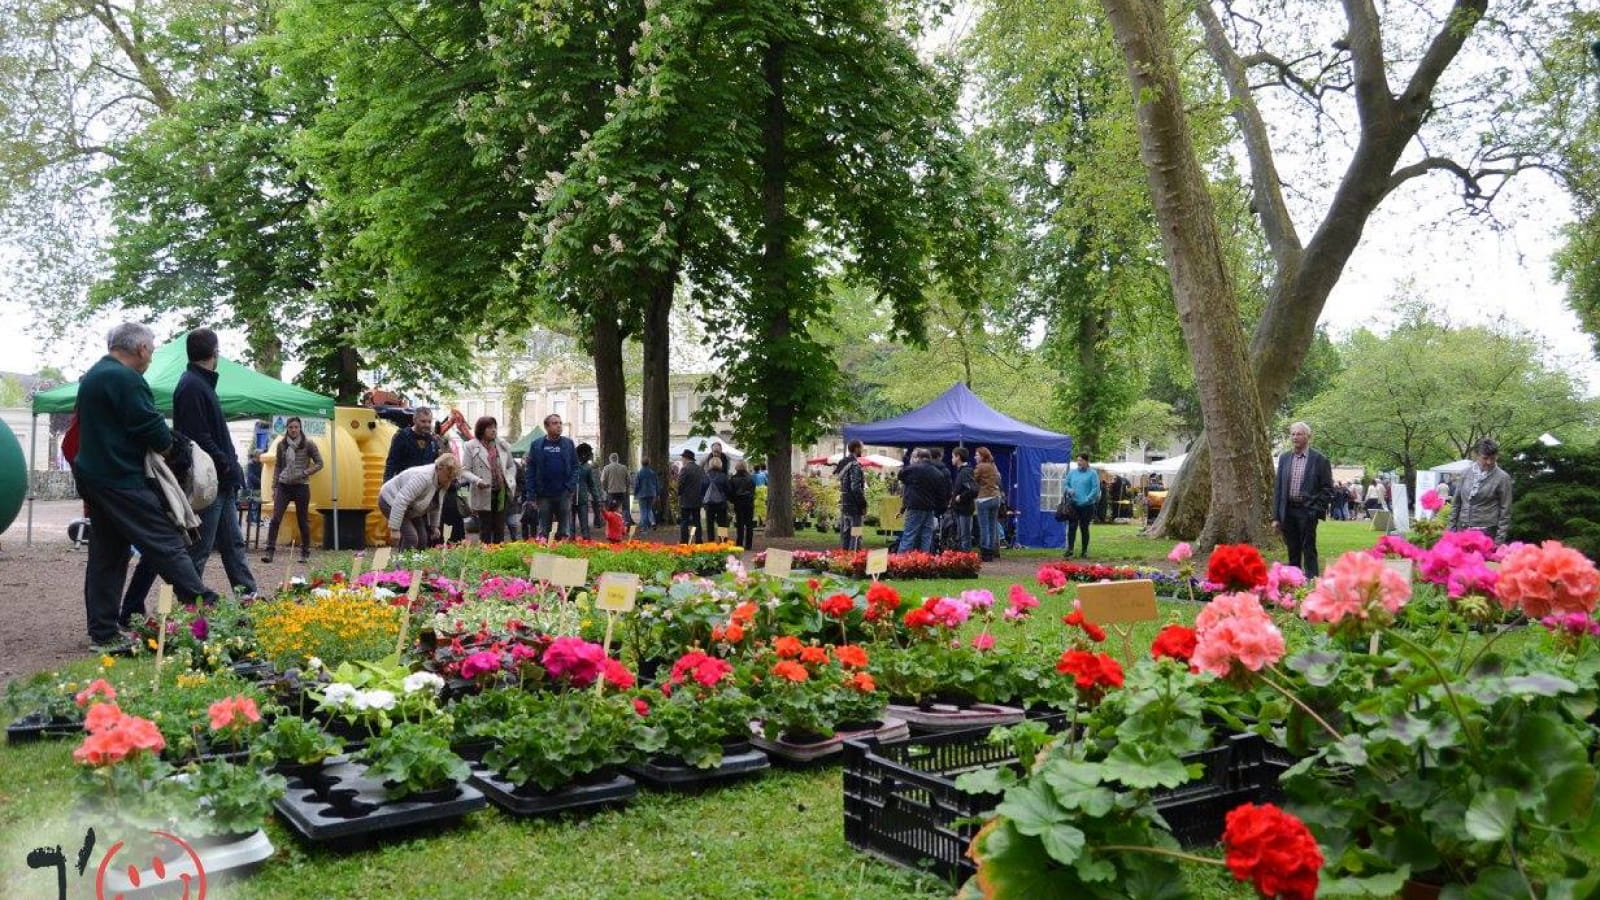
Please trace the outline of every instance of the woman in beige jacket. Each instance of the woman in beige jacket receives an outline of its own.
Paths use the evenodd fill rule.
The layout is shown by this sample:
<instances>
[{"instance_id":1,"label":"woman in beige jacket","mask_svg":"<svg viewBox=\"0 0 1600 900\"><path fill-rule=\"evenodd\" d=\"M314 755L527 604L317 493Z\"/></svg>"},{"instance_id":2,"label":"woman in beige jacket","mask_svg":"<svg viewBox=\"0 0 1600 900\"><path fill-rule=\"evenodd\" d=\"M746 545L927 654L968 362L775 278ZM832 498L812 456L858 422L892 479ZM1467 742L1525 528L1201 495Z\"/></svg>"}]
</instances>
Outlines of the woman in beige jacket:
<instances>
[{"instance_id":1,"label":"woman in beige jacket","mask_svg":"<svg viewBox=\"0 0 1600 900\"><path fill-rule=\"evenodd\" d=\"M477 520L480 542L486 544L497 544L507 540L506 523L516 479L515 463L510 445L498 437L497 419L486 416L478 419L474 428L475 439L465 445L462 455L462 466L467 475L476 479L469 492L469 507Z\"/></svg>"},{"instance_id":2,"label":"woman in beige jacket","mask_svg":"<svg viewBox=\"0 0 1600 900\"><path fill-rule=\"evenodd\" d=\"M439 533L442 501L460 471L460 463L448 452L440 455L434 463L404 469L382 485L379 496L379 510L388 522L391 543L401 550L426 549Z\"/></svg>"}]
</instances>

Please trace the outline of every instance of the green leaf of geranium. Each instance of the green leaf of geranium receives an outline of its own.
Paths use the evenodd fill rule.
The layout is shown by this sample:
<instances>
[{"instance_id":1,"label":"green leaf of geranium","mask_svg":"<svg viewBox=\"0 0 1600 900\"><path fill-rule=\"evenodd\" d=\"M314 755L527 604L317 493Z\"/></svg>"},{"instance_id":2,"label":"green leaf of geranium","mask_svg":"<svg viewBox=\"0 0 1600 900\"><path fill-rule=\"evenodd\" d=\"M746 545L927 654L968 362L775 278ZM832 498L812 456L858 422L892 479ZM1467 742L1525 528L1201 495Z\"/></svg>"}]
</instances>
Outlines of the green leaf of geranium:
<instances>
[{"instance_id":1,"label":"green leaf of geranium","mask_svg":"<svg viewBox=\"0 0 1600 900\"><path fill-rule=\"evenodd\" d=\"M1545 806L1544 815L1546 822L1552 825L1558 825L1574 820L1586 819L1592 808L1597 781L1600 777L1591 767L1573 767L1554 775L1545 787Z\"/></svg>"},{"instance_id":2,"label":"green leaf of geranium","mask_svg":"<svg viewBox=\"0 0 1600 900\"><path fill-rule=\"evenodd\" d=\"M1576 684L1562 677L1547 673L1536 673L1532 674L1508 676L1501 680L1507 692L1519 696L1556 696L1575 692L1579 689Z\"/></svg>"},{"instance_id":3,"label":"green leaf of geranium","mask_svg":"<svg viewBox=\"0 0 1600 900\"><path fill-rule=\"evenodd\" d=\"M1314 650L1297 654L1287 659L1286 664L1291 670L1301 673L1311 685L1321 687L1332 683L1336 678L1342 666L1341 654L1327 651Z\"/></svg>"},{"instance_id":4,"label":"green leaf of geranium","mask_svg":"<svg viewBox=\"0 0 1600 900\"><path fill-rule=\"evenodd\" d=\"M1108 778L1134 788L1174 787L1188 781L1190 776L1186 768L1177 757L1138 744L1119 744L1107 757L1102 765Z\"/></svg>"},{"instance_id":5,"label":"green leaf of geranium","mask_svg":"<svg viewBox=\"0 0 1600 900\"><path fill-rule=\"evenodd\" d=\"M962 774L955 779L957 788L967 793L976 794L995 794L1002 793L1017 782L1017 776L1011 770L1004 768L988 768Z\"/></svg>"},{"instance_id":6,"label":"green leaf of geranium","mask_svg":"<svg viewBox=\"0 0 1600 900\"><path fill-rule=\"evenodd\" d=\"M1399 870L1365 877L1351 877L1332 879L1324 877L1317 886L1317 897L1337 897L1341 896L1356 897L1391 898L1399 894L1410 873L1409 867L1403 866Z\"/></svg>"},{"instance_id":7,"label":"green leaf of geranium","mask_svg":"<svg viewBox=\"0 0 1600 900\"><path fill-rule=\"evenodd\" d=\"M1012 822L1002 820L979 839L979 873L992 892L992 896L1047 897L1060 896L1059 874L1047 855L1039 852L1039 842L1020 834Z\"/></svg>"},{"instance_id":8,"label":"green leaf of geranium","mask_svg":"<svg viewBox=\"0 0 1600 900\"><path fill-rule=\"evenodd\" d=\"M1465 819L1466 832L1475 839L1482 841L1502 841L1515 829L1517 806L1516 793L1509 789L1501 788L1476 795L1468 807Z\"/></svg>"},{"instance_id":9,"label":"green leaf of geranium","mask_svg":"<svg viewBox=\"0 0 1600 900\"><path fill-rule=\"evenodd\" d=\"M1527 881L1514 870L1506 867L1493 867L1479 872L1474 882L1467 887L1465 895L1468 900L1524 900L1532 895Z\"/></svg>"},{"instance_id":10,"label":"green leaf of geranium","mask_svg":"<svg viewBox=\"0 0 1600 900\"><path fill-rule=\"evenodd\" d=\"M1046 785L1038 782L1027 782L1015 786L1008 790L1004 801L997 806L996 813L1009 819L1017 831L1024 835L1037 836L1057 824L1067 821L1067 813L1056 801Z\"/></svg>"},{"instance_id":11,"label":"green leaf of geranium","mask_svg":"<svg viewBox=\"0 0 1600 900\"><path fill-rule=\"evenodd\" d=\"M1040 775L1053 791L1060 804L1067 809L1075 809L1093 817L1103 816L1113 807L1114 793L1102 784L1103 768L1096 764L1070 762L1058 758L1052 760L1041 770Z\"/></svg>"},{"instance_id":12,"label":"green leaf of geranium","mask_svg":"<svg viewBox=\"0 0 1600 900\"><path fill-rule=\"evenodd\" d=\"M1065 824L1058 824L1042 832L1039 837L1050 857L1064 865L1070 865L1077 861L1085 846L1086 836L1082 831L1075 827Z\"/></svg>"}]
</instances>

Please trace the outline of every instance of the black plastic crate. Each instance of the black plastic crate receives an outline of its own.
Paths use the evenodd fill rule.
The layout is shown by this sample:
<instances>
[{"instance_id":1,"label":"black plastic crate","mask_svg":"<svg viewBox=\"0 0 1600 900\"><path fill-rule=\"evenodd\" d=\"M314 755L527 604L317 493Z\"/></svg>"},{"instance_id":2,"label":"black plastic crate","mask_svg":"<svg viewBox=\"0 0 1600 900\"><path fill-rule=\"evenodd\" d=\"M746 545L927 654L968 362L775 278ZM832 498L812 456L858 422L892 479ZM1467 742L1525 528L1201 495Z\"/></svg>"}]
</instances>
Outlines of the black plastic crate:
<instances>
[{"instance_id":1,"label":"black plastic crate","mask_svg":"<svg viewBox=\"0 0 1600 900\"><path fill-rule=\"evenodd\" d=\"M844 745L845 839L855 847L892 862L929 871L947 880L962 881L975 873L975 865L964 855L981 822L1002 798L1000 794L970 794L955 787L955 778L970 771L1018 763L1005 744L988 742L989 729L976 729L885 744L853 740ZM1256 735L1238 735L1214 748L1185 757L1206 767L1202 777L1170 790L1156 793L1156 805L1186 848L1216 843L1227 811L1243 803L1273 799L1277 775L1285 766L1269 761L1268 744Z\"/></svg>"}]
</instances>

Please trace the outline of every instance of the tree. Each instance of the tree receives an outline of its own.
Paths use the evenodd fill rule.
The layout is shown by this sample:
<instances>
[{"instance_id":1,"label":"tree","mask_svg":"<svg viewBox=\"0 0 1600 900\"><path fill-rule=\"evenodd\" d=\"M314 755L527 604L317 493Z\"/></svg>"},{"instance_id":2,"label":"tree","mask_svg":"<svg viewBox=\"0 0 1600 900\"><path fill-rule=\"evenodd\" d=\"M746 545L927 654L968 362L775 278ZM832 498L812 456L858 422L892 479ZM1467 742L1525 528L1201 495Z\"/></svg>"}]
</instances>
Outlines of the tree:
<instances>
[{"instance_id":1,"label":"tree","mask_svg":"<svg viewBox=\"0 0 1600 900\"><path fill-rule=\"evenodd\" d=\"M1341 353L1356 362L1334 377L1328 389L1296 411L1296 417L1313 424L1317 445L1336 459L1403 471L1406 482L1414 487L1416 471L1421 467L1470 456L1473 445L1482 438L1494 438L1507 448L1530 443L1542 433L1588 422L1590 413L1571 374L1542 362L1545 350L1533 336L1502 322L1486 326L1450 327L1439 310L1423 305L1408 306L1400 323L1384 336L1360 329L1343 342Z\"/></svg>"},{"instance_id":2,"label":"tree","mask_svg":"<svg viewBox=\"0 0 1600 900\"><path fill-rule=\"evenodd\" d=\"M1204 1L1194 8L1207 51L1228 88L1234 119L1250 165L1254 207L1272 255L1271 294L1247 350L1249 379L1233 378L1238 362L1195 367L1208 428L1206 438L1190 456L1156 527L1166 533L1237 539L1259 534L1259 527L1237 520L1238 498L1260 498L1262 492L1238 480L1258 474L1213 457L1208 448L1232 457L1244 452L1253 459L1267 456L1266 435L1219 434L1219 423L1231 432L1240 426L1236 415L1216 422L1204 397L1216 393L1226 406L1274 410L1281 404L1314 338L1316 320L1369 220L1383 200L1413 180L1439 172L1456 181L1467 201L1480 207L1492 200L1507 178L1540 162L1527 149L1495 133L1510 69L1460 74L1446 80L1467 40L1482 31L1489 0L1457 0L1437 20L1426 10L1380 12L1366 0L1343 0L1343 32L1327 41L1309 14L1304 23L1288 23L1228 6L1226 22ZM1301 239L1290 211L1257 88L1281 90L1310 110L1318 126L1339 111L1329 98L1348 98L1355 114L1353 150L1308 242ZM1101 0L1113 22L1134 83L1152 83L1150 73L1174 71L1172 31L1156 0ZM1160 79L1168 95L1140 94L1141 143L1148 169L1158 162L1194 172L1186 112L1173 104L1175 78ZM1157 210L1174 264L1175 290L1179 273L1225 270L1221 245L1188 237L1205 211L1188 204L1163 205L1158 197ZM1507 43L1506 60L1536 59L1550 33L1507 27L1492 30ZM1227 283L1213 278L1191 287L1216 294L1203 301L1214 310ZM1210 352L1191 343L1189 352L1196 361ZM1213 488L1229 502L1210 504ZM1509 16L1527 5L1507 2ZM1238 527L1217 528L1219 515ZM1253 519L1265 519L1265 508L1250 511ZM1171 179L1171 173L1150 172L1152 179ZM1423 150L1403 163L1414 144ZM1266 73L1252 85L1251 72Z\"/></svg>"}]
</instances>

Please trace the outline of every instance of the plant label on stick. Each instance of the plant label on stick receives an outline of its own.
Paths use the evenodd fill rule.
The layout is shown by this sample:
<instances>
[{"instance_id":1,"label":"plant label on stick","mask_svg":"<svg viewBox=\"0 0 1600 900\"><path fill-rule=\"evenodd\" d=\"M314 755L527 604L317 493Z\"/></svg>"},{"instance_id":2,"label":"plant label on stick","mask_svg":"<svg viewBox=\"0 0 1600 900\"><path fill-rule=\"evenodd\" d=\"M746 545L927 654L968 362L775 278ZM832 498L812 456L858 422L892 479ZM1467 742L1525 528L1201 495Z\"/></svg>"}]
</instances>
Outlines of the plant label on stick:
<instances>
[{"instance_id":1,"label":"plant label on stick","mask_svg":"<svg viewBox=\"0 0 1600 900\"><path fill-rule=\"evenodd\" d=\"M422 586L423 574L421 570L412 570L410 585L406 595L406 602L402 612L395 653L397 657L403 652L406 644L406 639L412 607L417 600Z\"/></svg>"},{"instance_id":2,"label":"plant label on stick","mask_svg":"<svg viewBox=\"0 0 1600 900\"><path fill-rule=\"evenodd\" d=\"M160 673L164 660L164 648L167 629L167 619L172 610L174 601L173 589L170 584L162 584L158 592L157 601L157 609L159 617L158 638L154 671L153 690L159 690L160 682Z\"/></svg>"},{"instance_id":3,"label":"plant label on stick","mask_svg":"<svg viewBox=\"0 0 1600 900\"><path fill-rule=\"evenodd\" d=\"M456 527L453 523L445 527L442 537L446 546L456 541Z\"/></svg>"},{"instance_id":4,"label":"plant label on stick","mask_svg":"<svg viewBox=\"0 0 1600 900\"><path fill-rule=\"evenodd\" d=\"M352 582L362 574L365 558L363 553L358 552L353 555L349 575Z\"/></svg>"},{"instance_id":5,"label":"plant label on stick","mask_svg":"<svg viewBox=\"0 0 1600 900\"><path fill-rule=\"evenodd\" d=\"M865 567L865 573L876 580L877 576L886 573L888 568L889 552L887 547L868 551Z\"/></svg>"},{"instance_id":6,"label":"plant label on stick","mask_svg":"<svg viewBox=\"0 0 1600 900\"><path fill-rule=\"evenodd\" d=\"M530 579L534 581L549 582L552 576L552 571L554 564L560 557L546 553L535 553L532 558L530 566Z\"/></svg>"},{"instance_id":7,"label":"plant label on stick","mask_svg":"<svg viewBox=\"0 0 1600 900\"><path fill-rule=\"evenodd\" d=\"M764 568L767 574L776 577L787 577L791 574L793 565L793 554L790 550L773 548L767 551Z\"/></svg>"},{"instance_id":8,"label":"plant label on stick","mask_svg":"<svg viewBox=\"0 0 1600 900\"><path fill-rule=\"evenodd\" d=\"M698 543L699 529L697 525L695 526L691 526L690 531L690 543Z\"/></svg>"},{"instance_id":9,"label":"plant label on stick","mask_svg":"<svg viewBox=\"0 0 1600 900\"><path fill-rule=\"evenodd\" d=\"M1086 619L1099 625L1126 624L1156 620L1158 615L1153 581L1148 579L1079 585L1077 593L1081 611Z\"/></svg>"},{"instance_id":10,"label":"plant label on stick","mask_svg":"<svg viewBox=\"0 0 1600 900\"><path fill-rule=\"evenodd\" d=\"M1382 561L1385 567L1399 574L1405 578L1408 583L1412 582L1414 575L1414 561L1407 558L1383 559Z\"/></svg>"},{"instance_id":11,"label":"plant label on stick","mask_svg":"<svg viewBox=\"0 0 1600 900\"><path fill-rule=\"evenodd\" d=\"M629 525L627 534L629 541L634 540L637 532L637 525Z\"/></svg>"},{"instance_id":12,"label":"plant label on stick","mask_svg":"<svg viewBox=\"0 0 1600 900\"><path fill-rule=\"evenodd\" d=\"M552 522L549 530L548 539L549 542L553 542L556 540L559 528L559 522Z\"/></svg>"},{"instance_id":13,"label":"plant label on stick","mask_svg":"<svg viewBox=\"0 0 1600 900\"><path fill-rule=\"evenodd\" d=\"M550 580L553 584L564 588L583 587L587 582L587 576L588 560L584 558L568 558L556 557L553 561Z\"/></svg>"},{"instance_id":14,"label":"plant label on stick","mask_svg":"<svg viewBox=\"0 0 1600 900\"><path fill-rule=\"evenodd\" d=\"M294 561L292 551L287 562L282 582L283 588L285 591L291 587L291 581L293 573Z\"/></svg>"},{"instance_id":15,"label":"plant label on stick","mask_svg":"<svg viewBox=\"0 0 1600 900\"><path fill-rule=\"evenodd\" d=\"M386 546L375 550L372 556L372 571L386 571L390 563L392 555L392 550Z\"/></svg>"},{"instance_id":16,"label":"plant label on stick","mask_svg":"<svg viewBox=\"0 0 1600 900\"><path fill-rule=\"evenodd\" d=\"M162 584L158 590L157 601L157 608L158 614L162 617L166 617L171 613L174 603L174 592L171 584Z\"/></svg>"},{"instance_id":17,"label":"plant label on stick","mask_svg":"<svg viewBox=\"0 0 1600 900\"><path fill-rule=\"evenodd\" d=\"M628 573L608 573L600 575L595 605L596 609L619 613L632 611L636 607L637 595L641 580L639 575Z\"/></svg>"},{"instance_id":18,"label":"plant label on stick","mask_svg":"<svg viewBox=\"0 0 1600 900\"><path fill-rule=\"evenodd\" d=\"M850 536L859 541L864 535L864 528L860 525L855 525L850 528Z\"/></svg>"}]
</instances>

